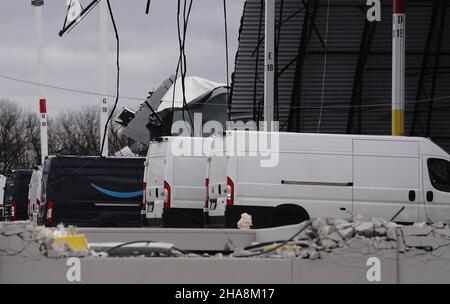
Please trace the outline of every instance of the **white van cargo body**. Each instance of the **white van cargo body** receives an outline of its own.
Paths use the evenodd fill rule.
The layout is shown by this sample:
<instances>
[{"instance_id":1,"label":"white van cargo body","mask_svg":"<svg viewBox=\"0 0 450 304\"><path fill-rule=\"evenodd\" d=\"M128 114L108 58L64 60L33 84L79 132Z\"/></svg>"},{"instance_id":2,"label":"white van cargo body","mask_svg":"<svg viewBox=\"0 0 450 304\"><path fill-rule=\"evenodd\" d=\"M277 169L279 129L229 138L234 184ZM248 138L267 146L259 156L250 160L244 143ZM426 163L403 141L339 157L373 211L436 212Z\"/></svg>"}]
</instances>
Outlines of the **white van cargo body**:
<instances>
[{"instance_id":1,"label":"white van cargo body","mask_svg":"<svg viewBox=\"0 0 450 304\"><path fill-rule=\"evenodd\" d=\"M0 175L0 218L2 217L3 213L3 206L4 194L5 188L4 190L6 183L6 177L2 175Z\"/></svg>"},{"instance_id":2,"label":"white van cargo body","mask_svg":"<svg viewBox=\"0 0 450 304\"><path fill-rule=\"evenodd\" d=\"M33 170L29 185L28 200L29 203L28 208L28 212L29 218L32 222L37 224L38 216L39 218L39 213L41 198L42 188L41 190L42 182L42 167L38 167Z\"/></svg>"},{"instance_id":3,"label":"white van cargo body","mask_svg":"<svg viewBox=\"0 0 450 304\"><path fill-rule=\"evenodd\" d=\"M198 227L203 227L205 214L204 215L205 199L206 195L205 180L207 176L208 160L210 153L212 138L178 137L165 137L150 144L145 167L145 175L144 179L145 187L144 203L146 207L146 225L157 226L181 228Z\"/></svg>"},{"instance_id":4,"label":"white van cargo body","mask_svg":"<svg viewBox=\"0 0 450 304\"><path fill-rule=\"evenodd\" d=\"M235 228L242 213L246 212L252 215L254 228L283 225L318 217L347 218L354 214L361 214L367 217L378 217L399 222L444 221L450 218L450 155L426 138L406 137L282 133L278 133L278 146L272 152L280 151L271 157L278 160L274 166L261 166L263 158L255 149L225 144L229 142L235 142L245 136L253 140L263 134L270 137L272 133L261 132L227 131L225 136L215 138L210 165L208 193L209 197L209 214L211 222Z\"/></svg>"}]
</instances>

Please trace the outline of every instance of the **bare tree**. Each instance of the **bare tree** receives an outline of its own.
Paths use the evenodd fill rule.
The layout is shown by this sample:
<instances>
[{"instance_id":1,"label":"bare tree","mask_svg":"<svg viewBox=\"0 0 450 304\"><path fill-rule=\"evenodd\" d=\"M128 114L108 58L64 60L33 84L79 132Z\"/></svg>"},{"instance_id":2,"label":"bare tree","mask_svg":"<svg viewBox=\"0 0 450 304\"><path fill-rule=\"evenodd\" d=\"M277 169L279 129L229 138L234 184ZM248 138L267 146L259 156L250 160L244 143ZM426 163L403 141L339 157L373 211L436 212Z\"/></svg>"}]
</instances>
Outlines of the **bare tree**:
<instances>
[{"instance_id":1,"label":"bare tree","mask_svg":"<svg viewBox=\"0 0 450 304\"><path fill-rule=\"evenodd\" d=\"M7 173L10 169L30 168L39 163L41 158L40 141L39 118L37 114L28 112L9 100L1 99L0 104L0 173ZM48 122L49 138L49 154L89 156L100 155L100 136L99 107L84 107L78 111L68 111L60 113L54 118L50 118ZM120 134L118 126L112 125L108 134L110 154L114 154L128 145L135 154L146 155L146 147Z\"/></svg>"},{"instance_id":2,"label":"bare tree","mask_svg":"<svg viewBox=\"0 0 450 304\"><path fill-rule=\"evenodd\" d=\"M27 113L24 118L24 122L26 135L26 140L29 147L28 154L29 152L30 161L35 163L39 163L41 159L40 136L40 123L38 114L34 113Z\"/></svg>"},{"instance_id":3,"label":"bare tree","mask_svg":"<svg viewBox=\"0 0 450 304\"><path fill-rule=\"evenodd\" d=\"M98 108L94 107L84 107L79 111L65 112L61 113L53 120L49 124L50 141L52 141L52 153L70 155L81 155L88 156L99 155L99 115Z\"/></svg>"},{"instance_id":4,"label":"bare tree","mask_svg":"<svg viewBox=\"0 0 450 304\"><path fill-rule=\"evenodd\" d=\"M94 106L85 107L78 111L64 112L59 114L56 119L49 122L51 148L51 152L56 154L73 155L100 155L100 133L99 108ZM130 146L133 152L140 154L145 153L145 147L124 136L120 135L117 128L112 126L108 135L109 147L110 154L113 154L126 146Z\"/></svg>"},{"instance_id":5,"label":"bare tree","mask_svg":"<svg viewBox=\"0 0 450 304\"><path fill-rule=\"evenodd\" d=\"M29 168L35 164L39 156L36 149L32 147L36 145L36 131L38 127L37 123L37 119L35 115L26 112L18 106L6 99L2 99L0 102L0 172L5 173L13 169L22 168Z\"/></svg>"}]
</instances>

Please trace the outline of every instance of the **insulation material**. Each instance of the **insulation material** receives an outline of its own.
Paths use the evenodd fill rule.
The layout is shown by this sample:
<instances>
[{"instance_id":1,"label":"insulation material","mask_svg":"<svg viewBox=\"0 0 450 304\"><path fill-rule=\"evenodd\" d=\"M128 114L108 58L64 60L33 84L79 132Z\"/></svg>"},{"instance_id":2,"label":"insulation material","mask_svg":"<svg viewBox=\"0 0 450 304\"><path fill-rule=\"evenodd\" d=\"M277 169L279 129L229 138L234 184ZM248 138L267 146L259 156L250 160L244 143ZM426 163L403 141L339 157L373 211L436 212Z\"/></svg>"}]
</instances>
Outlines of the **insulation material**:
<instances>
[{"instance_id":1,"label":"insulation material","mask_svg":"<svg viewBox=\"0 0 450 304\"><path fill-rule=\"evenodd\" d=\"M201 96L209 93L215 89L221 87L226 87L226 84L221 84L205 79L198 77L185 77L185 93L186 103L188 104ZM170 88L164 96L161 103L158 108L158 113L166 109L171 109L173 104L174 108L183 108L183 97L182 82L180 77L175 82Z\"/></svg>"}]
</instances>

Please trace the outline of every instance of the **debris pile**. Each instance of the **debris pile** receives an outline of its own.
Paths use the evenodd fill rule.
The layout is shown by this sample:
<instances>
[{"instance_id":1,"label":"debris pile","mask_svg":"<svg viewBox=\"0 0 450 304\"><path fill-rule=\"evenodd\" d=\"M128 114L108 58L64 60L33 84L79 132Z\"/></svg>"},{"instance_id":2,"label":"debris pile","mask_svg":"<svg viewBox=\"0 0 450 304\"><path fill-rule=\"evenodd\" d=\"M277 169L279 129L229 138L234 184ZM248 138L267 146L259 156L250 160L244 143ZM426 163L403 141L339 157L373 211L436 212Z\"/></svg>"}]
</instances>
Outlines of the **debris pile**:
<instances>
[{"instance_id":1,"label":"debris pile","mask_svg":"<svg viewBox=\"0 0 450 304\"><path fill-rule=\"evenodd\" d=\"M299 257L312 260L319 259L322 252L331 253L340 249L367 252L371 249L378 250L397 250L402 253L414 250L422 250L428 252L434 252L442 248L450 249L450 227L445 223L436 223L431 225L424 223L419 223L409 226L404 226L378 218L368 219L358 214L351 219L333 219L319 218L300 224L299 230L304 229L300 234L291 240L269 244L256 244L243 250L237 250L231 255L237 257L252 257L256 256L271 258L292 258Z\"/></svg>"},{"instance_id":2,"label":"debris pile","mask_svg":"<svg viewBox=\"0 0 450 304\"><path fill-rule=\"evenodd\" d=\"M38 256L41 255L51 258L72 257L79 257L96 256L98 254L88 248L86 240L83 235L77 234L77 229L72 226L65 228L62 224L55 228L37 227L29 221L17 221L15 222L4 222L0 223L0 254L13 255Z\"/></svg>"},{"instance_id":3,"label":"debris pile","mask_svg":"<svg viewBox=\"0 0 450 304\"><path fill-rule=\"evenodd\" d=\"M404 226L376 218L368 219L359 215L349 219L335 219L319 218L299 224L296 235L285 235L287 239L253 244L245 248L237 248L230 254L224 253L213 253L189 252L176 248L174 244L159 242L144 241L124 243L110 243L88 244L84 236L77 233L77 229L73 227L65 227L61 225L55 228L37 227L29 222L0 222L0 255L19 255L32 257L43 256L51 258L78 257L118 257L129 256L152 257L221 258L247 258L254 257L287 259L298 258L314 260L320 259L323 254L342 254L355 253L368 254L383 250L390 250L394 252L405 253L421 251L430 253L439 256L450 249L450 228L448 224L442 223L429 224L425 223L418 223L408 226ZM251 216L243 216L240 222L240 229L251 229ZM288 230L292 231L297 226L288 226Z\"/></svg>"}]
</instances>

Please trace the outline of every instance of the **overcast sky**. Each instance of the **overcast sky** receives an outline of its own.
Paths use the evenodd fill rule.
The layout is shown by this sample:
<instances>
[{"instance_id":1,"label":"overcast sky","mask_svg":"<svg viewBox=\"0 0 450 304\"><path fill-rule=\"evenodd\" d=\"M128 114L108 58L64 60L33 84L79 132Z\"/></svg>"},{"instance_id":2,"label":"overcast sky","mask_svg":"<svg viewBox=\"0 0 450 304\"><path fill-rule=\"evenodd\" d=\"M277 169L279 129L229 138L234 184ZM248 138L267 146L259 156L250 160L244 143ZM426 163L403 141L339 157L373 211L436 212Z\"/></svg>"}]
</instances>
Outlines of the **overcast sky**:
<instances>
[{"instance_id":1,"label":"overcast sky","mask_svg":"<svg viewBox=\"0 0 450 304\"><path fill-rule=\"evenodd\" d=\"M121 41L121 96L144 98L149 90L158 86L166 78L175 72L178 55L178 46L176 20L177 0L152 0L150 15L145 15L146 0L111 0ZM52 85L99 93L100 82L99 49L99 7L95 8L75 29L62 38L57 35L62 26L66 11L66 0L46 0L43 10L44 18L44 31L46 83ZM224 29L222 0L194 0L187 39L188 75L198 76L222 83L226 83ZM0 74L30 81L37 81L36 49L34 8L30 4L32 0L1 0L2 6L0 13ZM50 115L69 109L77 109L85 105L96 105L100 103L98 97L46 88L48 111ZM0 98L7 98L18 103L32 111L37 111L38 87L0 78ZM232 72L237 45L238 33L244 4L244 0L227 0L228 12L230 73ZM109 24L109 67L108 94L115 95L115 41L111 24ZM125 106L136 108L140 101L121 99L119 103L119 109ZM80 0L85 7L92 0ZM114 98L109 98L109 103L113 104Z\"/></svg>"}]
</instances>

